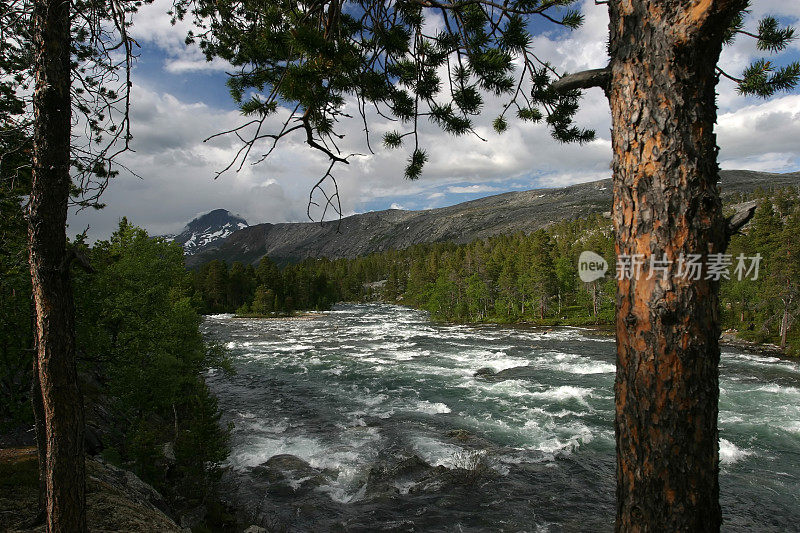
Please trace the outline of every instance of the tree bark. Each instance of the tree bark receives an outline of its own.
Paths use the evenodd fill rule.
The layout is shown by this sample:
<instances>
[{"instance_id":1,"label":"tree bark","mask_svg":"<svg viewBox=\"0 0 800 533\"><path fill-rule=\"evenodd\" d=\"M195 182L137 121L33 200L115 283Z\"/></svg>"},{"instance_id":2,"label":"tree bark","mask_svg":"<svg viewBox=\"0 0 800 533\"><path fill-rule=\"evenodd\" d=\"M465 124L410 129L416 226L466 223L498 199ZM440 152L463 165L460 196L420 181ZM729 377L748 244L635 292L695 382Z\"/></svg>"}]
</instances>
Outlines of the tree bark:
<instances>
[{"instance_id":1,"label":"tree bark","mask_svg":"<svg viewBox=\"0 0 800 533\"><path fill-rule=\"evenodd\" d=\"M38 357L34 357L33 366L33 371L31 387L31 398L34 418L38 460L39 481L38 500L38 509L36 523L43 522L46 511L47 494L46 489L47 441L47 436L45 424L44 406L43 406L39 373Z\"/></svg>"},{"instance_id":2,"label":"tree bark","mask_svg":"<svg viewBox=\"0 0 800 533\"><path fill-rule=\"evenodd\" d=\"M617 339L616 408L615 427L617 451L617 504L616 527L618 531L719 531L721 519L718 478L718 398L719 328L718 282L706 279L692 280L678 275L679 254L723 253L727 238L718 189L717 145L713 129L716 119L715 68L721 51L723 32L742 3L720 0L623 0L609 2L611 78L608 94L611 105L614 183L613 219L616 231L616 252L619 256L641 254L644 264L640 275L618 281L616 327ZM651 257L673 261L665 280L658 271L651 280L647 276Z\"/></svg>"},{"instance_id":3,"label":"tree bark","mask_svg":"<svg viewBox=\"0 0 800 533\"><path fill-rule=\"evenodd\" d=\"M62 0L34 0L34 35L35 67L33 170L29 210L29 254L36 319L37 360L46 438L46 463L45 470L47 530L51 532L86 532L85 506L84 445L83 406L77 382L74 339L74 307L66 242L66 221L70 184L70 136L71 130L70 71L70 2Z\"/></svg>"},{"instance_id":4,"label":"tree bark","mask_svg":"<svg viewBox=\"0 0 800 533\"><path fill-rule=\"evenodd\" d=\"M789 309L791 301L790 299L784 299L784 308L781 323L780 338L781 336L780 345L780 351L785 352L787 336L788 329L789 323Z\"/></svg>"}]
</instances>

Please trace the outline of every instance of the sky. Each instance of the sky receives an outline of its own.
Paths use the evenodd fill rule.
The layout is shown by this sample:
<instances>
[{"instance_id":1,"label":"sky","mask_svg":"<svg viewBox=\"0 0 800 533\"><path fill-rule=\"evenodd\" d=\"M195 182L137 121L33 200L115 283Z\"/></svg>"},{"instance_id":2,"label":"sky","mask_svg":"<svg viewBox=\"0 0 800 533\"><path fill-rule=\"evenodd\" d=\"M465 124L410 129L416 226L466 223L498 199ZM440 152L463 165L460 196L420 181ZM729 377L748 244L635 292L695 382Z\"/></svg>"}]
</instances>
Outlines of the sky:
<instances>
[{"instance_id":1,"label":"sky","mask_svg":"<svg viewBox=\"0 0 800 533\"><path fill-rule=\"evenodd\" d=\"M219 61L207 62L197 47L184 45L188 24L171 25L168 13L172 0L156 0L136 14L132 33L141 47L133 75L132 118L133 150L119 160L139 176L123 172L110 183L102 198L105 208L70 213L68 234L73 236L87 229L90 240L108 238L123 216L155 235L177 233L190 219L219 207L241 215L250 223L307 221L309 192L328 166L325 157L304 144L300 137L285 139L266 161L253 165L267 147L254 150L254 156L238 172L230 171L215 179L215 174L229 164L239 147L230 136L203 142L208 137L244 122L226 88L226 63ZM402 177L408 151L383 149L380 133L396 127L379 119L370 125L375 154L352 158L350 165L335 168L344 215L391 208L419 210L440 207L508 191L561 186L610 177L611 147L609 105L600 89L585 90L576 122L597 132L596 140L587 144L560 144L552 139L545 125L510 121L508 130L500 136L490 128L501 103L489 100L474 129L485 141L473 136L453 138L431 126L422 130L421 143L430 155L421 179L411 182ZM721 168L781 172L800 171L800 89L766 99L738 96L733 82L723 79L718 86L718 138ZM606 66L607 7L584 0L582 8L586 18L583 27L570 33L545 28L532 42L538 54L565 71L573 72ZM755 31L758 18L768 13L800 29L800 1L755 0L745 30ZM738 74L755 58L762 57L753 40L741 35L734 44L725 48L719 66L731 74ZM342 123L344 151L367 153L360 119ZM781 63L800 59L800 38L779 58ZM271 124L278 129L279 116Z\"/></svg>"}]
</instances>

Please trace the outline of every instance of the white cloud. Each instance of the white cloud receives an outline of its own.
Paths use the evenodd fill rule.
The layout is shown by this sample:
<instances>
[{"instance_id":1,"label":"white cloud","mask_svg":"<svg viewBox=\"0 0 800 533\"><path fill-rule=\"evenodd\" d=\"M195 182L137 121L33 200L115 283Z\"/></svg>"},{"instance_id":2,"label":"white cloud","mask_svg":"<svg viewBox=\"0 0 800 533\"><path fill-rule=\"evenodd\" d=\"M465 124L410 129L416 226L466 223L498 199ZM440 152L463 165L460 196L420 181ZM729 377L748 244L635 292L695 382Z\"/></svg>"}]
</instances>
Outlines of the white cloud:
<instances>
[{"instance_id":1,"label":"white cloud","mask_svg":"<svg viewBox=\"0 0 800 533\"><path fill-rule=\"evenodd\" d=\"M469 186L452 186L448 187L447 192L455 194L471 194L489 192L496 192L500 190L496 187L485 185L471 185Z\"/></svg>"},{"instance_id":2,"label":"white cloud","mask_svg":"<svg viewBox=\"0 0 800 533\"><path fill-rule=\"evenodd\" d=\"M312 171L302 165L302 157L296 158L294 168L298 185L284 174L280 182L276 177L275 166L270 164L255 166L246 163L240 172L230 172L214 180L215 171L222 169L231 161L239 147L226 138L203 142L209 135L239 124L241 120L239 113L217 109L198 103L181 102L171 95L157 93L145 87L135 85L132 115L133 151L122 155L120 161L143 178L139 179L124 172L111 182L103 197L107 207L100 211L83 211L70 217L71 227L79 230L90 224L92 237L106 237L115 227L118 219L125 216L156 234L175 232L198 213L220 207L241 213L249 221L303 220L306 203L300 199L311 188L307 184Z\"/></svg>"},{"instance_id":3,"label":"white cloud","mask_svg":"<svg viewBox=\"0 0 800 533\"><path fill-rule=\"evenodd\" d=\"M231 65L225 61L218 59L208 62L199 47L195 45L186 46L185 40L188 33L193 27L190 19L179 20L173 25L171 21L171 17L168 13L172 8L173 0L156 0L151 4L142 6L133 18L134 23L129 33L142 45L155 45L164 52L166 56L164 66L165 71L174 74L196 71L232 71Z\"/></svg>"},{"instance_id":4,"label":"white cloud","mask_svg":"<svg viewBox=\"0 0 800 533\"><path fill-rule=\"evenodd\" d=\"M717 130L721 165L725 168L745 168L755 170L778 171L794 171L800 158L800 95L788 95L757 104L750 105L719 116Z\"/></svg>"},{"instance_id":5,"label":"white cloud","mask_svg":"<svg viewBox=\"0 0 800 533\"><path fill-rule=\"evenodd\" d=\"M242 124L240 113L154 91L145 84L135 87L133 113L134 153L126 154L123 161L144 178L140 180L124 175L114 180L103 199L109 206L101 212L83 213L70 219L76 232L91 223L93 236L107 236L123 214L157 234L177 231L197 213L220 207L241 213L250 223L305 220L309 192L328 166L324 156L308 147L301 136L285 139L267 161L252 166L269 146L257 145L249 161L237 172L231 171L214 180L215 172L227 166L241 146L228 136L202 142L210 135ZM579 125L596 129L598 140L582 145L557 143L544 125L510 121L508 131L499 136L491 129L491 121L499 112L504 101L487 97L485 113L476 120L475 130L486 142L474 136L450 137L426 122L420 128L420 146L428 151L428 163L422 178L412 182L402 178L410 147L387 151L380 144L380 135L399 126L373 114L369 120L375 154L351 158L349 165L338 165L334 170L345 215L382 205L438 206L451 194L488 194L511 189L559 186L611 177L610 107L601 90L586 91L576 120ZM764 101L739 97L730 82L720 84L720 115L717 129L723 167L774 171L797 170L800 159L800 95L795 94ZM536 52L569 72L606 65L607 7L587 0L582 5L587 16L585 26L557 41L555 33L535 37ZM165 53L164 77L194 69L222 69L224 64L207 64L197 48L188 48L182 43L188 25L171 26L167 14L171 1L158 0L138 13L133 33L141 42L160 47ZM364 142L362 122L358 118L339 124L345 137L340 143L343 153L369 153ZM745 39L725 51L722 65L735 70L748 63L757 51ZM800 3L771 0L757 4L762 11L770 9L800 19ZM278 130L282 116L275 116L265 129ZM358 117L352 102L346 112ZM333 183L326 182L329 194Z\"/></svg>"}]
</instances>

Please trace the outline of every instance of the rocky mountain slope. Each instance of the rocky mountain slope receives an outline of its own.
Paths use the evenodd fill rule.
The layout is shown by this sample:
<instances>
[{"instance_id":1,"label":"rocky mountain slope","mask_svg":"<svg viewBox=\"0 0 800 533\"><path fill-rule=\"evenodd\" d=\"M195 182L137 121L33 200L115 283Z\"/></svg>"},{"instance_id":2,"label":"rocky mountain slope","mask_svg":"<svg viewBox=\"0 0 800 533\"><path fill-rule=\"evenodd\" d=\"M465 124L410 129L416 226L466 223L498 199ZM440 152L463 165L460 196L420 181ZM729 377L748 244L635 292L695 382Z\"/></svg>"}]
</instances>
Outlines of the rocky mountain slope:
<instances>
[{"instance_id":1,"label":"rocky mountain slope","mask_svg":"<svg viewBox=\"0 0 800 533\"><path fill-rule=\"evenodd\" d=\"M210 248L217 247L224 240L234 232L248 227L246 220L223 209L217 209L194 219L188 223L181 233L175 236L166 236L183 246L187 255L196 254Z\"/></svg>"},{"instance_id":2,"label":"rocky mountain slope","mask_svg":"<svg viewBox=\"0 0 800 533\"><path fill-rule=\"evenodd\" d=\"M337 221L298 223L259 224L238 230L225 239L206 244L203 248L187 256L187 265L195 266L213 259L223 259L227 261L257 262L264 254L279 262L288 262L310 257L351 257L391 249L401 249L417 243L444 241L463 243L498 234L534 231L557 221L611 211L612 180L606 179L567 187L505 193L438 209L419 211L387 210L354 215ZM800 186L800 172L781 174L734 170L721 172L720 186L723 200L736 193L753 191L759 187L766 189L792 185Z\"/></svg>"}]
</instances>

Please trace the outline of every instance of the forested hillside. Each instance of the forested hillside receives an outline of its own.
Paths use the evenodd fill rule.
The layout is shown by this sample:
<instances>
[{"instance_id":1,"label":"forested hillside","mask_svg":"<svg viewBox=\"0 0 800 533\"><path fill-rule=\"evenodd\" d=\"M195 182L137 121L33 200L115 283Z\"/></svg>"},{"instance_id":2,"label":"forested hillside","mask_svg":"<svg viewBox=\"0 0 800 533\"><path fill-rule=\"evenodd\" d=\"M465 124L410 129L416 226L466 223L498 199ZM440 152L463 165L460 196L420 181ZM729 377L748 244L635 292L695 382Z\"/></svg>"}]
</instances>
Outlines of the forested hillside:
<instances>
[{"instance_id":1,"label":"forested hillside","mask_svg":"<svg viewBox=\"0 0 800 533\"><path fill-rule=\"evenodd\" d=\"M615 306L615 267L613 229L610 220L597 213L580 219L563 221L533 232L498 236L465 244L443 243L421 244L402 250L392 250L352 259L311 259L280 269L269 258L263 258L256 267L235 262L230 268L219 259L206 264L194 273L195 303L206 312L230 312L270 314L298 309L327 309L334 301L386 300L429 310L435 319L469 322L564 324L612 323ZM723 328L736 330L743 338L757 342L785 343L792 353L800 352L800 333L793 325L800 301L800 253L796 237L800 232L800 198L795 187L772 191L758 190L751 194L737 193L728 199L731 205L753 199L760 201L754 218L742 234L733 236L728 252L732 257L761 255L759 277L738 280L732 265L728 278L721 281ZM577 271L579 254L587 249L596 252L609 261L609 274L592 284L580 282Z\"/></svg>"}]
</instances>

